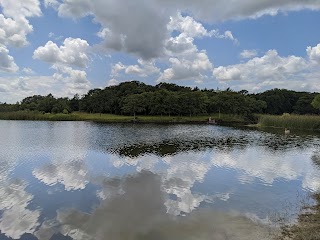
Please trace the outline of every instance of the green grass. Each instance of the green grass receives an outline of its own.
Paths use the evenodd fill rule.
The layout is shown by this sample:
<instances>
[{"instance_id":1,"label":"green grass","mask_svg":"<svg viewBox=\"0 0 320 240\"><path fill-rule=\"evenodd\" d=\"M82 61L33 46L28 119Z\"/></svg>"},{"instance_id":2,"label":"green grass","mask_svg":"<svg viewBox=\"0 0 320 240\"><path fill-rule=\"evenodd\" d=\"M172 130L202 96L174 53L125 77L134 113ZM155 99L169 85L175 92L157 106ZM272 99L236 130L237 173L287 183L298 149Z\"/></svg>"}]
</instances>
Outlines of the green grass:
<instances>
[{"instance_id":1,"label":"green grass","mask_svg":"<svg viewBox=\"0 0 320 240\"><path fill-rule=\"evenodd\" d=\"M93 114L88 113L76 112L69 114L52 114L48 113L44 114L39 112L20 111L18 112L0 112L0 119L5 120L27 120L50 121L84 121L107 122L133 122L134 120L133 116L129 116L106 114L101 114L97 113ZM245 123L246 121L243 116L235 115L221 114L219 119L219 114L210 114L212 115L200 116L161 116L137 116L135 122L158 123L203 123L207 122L209 117L216 120L227 123Z\"/></svg>"},{"instance_id":2,"label":"green grass","mask_svg":"<svg viewBox=\"0 0 320 240\"><path fill-rule=\"evenodd\" d=\"M284 114L280 116L270 115L259 115L258 126L269 127L289 128L290 129L305 129L316 130L320 130L320 116L300 115L296 115Z\"/></svg>"}]
</instances>

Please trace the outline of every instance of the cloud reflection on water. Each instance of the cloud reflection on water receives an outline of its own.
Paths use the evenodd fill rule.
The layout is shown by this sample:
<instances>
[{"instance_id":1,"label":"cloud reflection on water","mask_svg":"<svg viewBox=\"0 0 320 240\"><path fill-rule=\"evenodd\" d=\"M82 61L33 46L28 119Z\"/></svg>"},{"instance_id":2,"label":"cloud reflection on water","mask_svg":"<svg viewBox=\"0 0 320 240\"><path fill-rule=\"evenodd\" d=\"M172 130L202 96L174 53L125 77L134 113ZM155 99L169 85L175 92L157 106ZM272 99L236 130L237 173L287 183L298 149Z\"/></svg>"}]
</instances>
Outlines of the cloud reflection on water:
<instances>
[{"instance_id":1,"label":"cloud reflection on water","mask_svg":"<svg viewBox=\"0 0 320 240\"><path fill-rule=\"evenodd\" d=\"M58 209L57 219L43 222L37 233L40 239L48 239L48 235L60 232L78 239L103 239L102 234L113 234L109 228L112 220L108 217L112 212L119 215L119 220L115 220L119 228L124 227L119 223L123 221L126 230L133 239L188 239L180 230L184 228L191 229L198 227L199 233L196 229L190 239L208 239L211 233L225 240L229 230L223 228L224 222L238 222L229 229L235 229L242 224L251 228L253 223L246 218L236 217L199 208L203 204L207 206L219 201L239 201L233 188L218 189L210 193L196 187L200 185L214 187L226 184L256 185L262 183L270 187L282 181L289 185L296 180L305 189L314 191L320 189L320 169L316 168L318 161L318 155L315 151L319 145L319 138L304 138L297 136L284 136L252 131L244 131L218 127L196 126L175 126L167 127L149 126L144 129L140 126L117 126L91 125L87 123L60 123L52 124L42 123L44 134L33 136L34 140L29 144L26 140L32 137L33 131L38 127L30 122L31 128L26 131L20 125L21 131L10 136L8 142L0 138L5 147L0 149L0 157L2 161L0 167L0 201L0 208L3 212L0 222L1 232L18 239L23 233L33 233L39 224L40 210L27 209L36 196L26 191L27 181L12 183L10 174L18 167L22 165L37 179L42 183L41 188L60 184L64 186L64 191L71 195L73 191L86 192L89 183L96 186L95 193L102 202L91 214L75 210ZM136 223L142 215L137 212L141 210L138 200L148 207L157 209L149 220L146 216L146 222L155 223L145 228ZM231 170L233 175L225 178L223 182L211 183L205 178L213 171L227 173ZM260 219L256 213L246 209L250 195L243 200L242 210L251 218ZM127 205L127 211L137 215L132 222L127 222L132 216L122 212L121 207L115 203ZM114 240L124 236L119 230L114 234ZM155 188L154 192L143 192L151 186ZM272 204L272 189L270 189L268 201ZM103 159L95 160L95 154L101 154ZM142 196L135 196L129 192L134 190ZM149 181L150 186L139 182L140 180ZM155 195L160 199L160 203L154 200ZM17 144L16 148L10 147L13 143ZM145 201L155 201L153 205ZM228 208L234 208L232 202ZM133 202L128 201L132 196ZM8 205L12 199L12 205ZM209 226L207 222L214 224Z\"/></svg>"},{"instance_id":2,"label":"cloud reflection on water","mask_svg":"<svg viewBox=\"0 0 320 240\"><path fill-rule=\"evenodd\" d=\"M88 180L87 171L87 167L83 161L68 161L60 164L54 163L49 163L42 166L33 170L33 175L42 182L50 186L60 183L64 185L66 191L84 189L89 181Z\"/></svg>"},{"instance_id":3,"label":"cloud reflection on water","mask_svg":"<svg viewBox=\"0 0 320 240\"><path fill-rule=\"evenodd\" d=\"M30 202L33 198L33 196L25 190L27 185L25 182L18 180L13 181L15 182L11 182L7 185L0 185L0 208L3 212L0 221L0 232L4 233L5 235L14 239L19 239L24 233L29 233L33 234L39 225L38 219L40 215L40 210L31 210L27 208Z\"/></svg>"},{"instance_id":4,"label":"cloud reflection on water","mask_svg":"<svg viewBox=\"0 0 320 240\"><path fill-rule=\"evenodd\" d=\"M219 239L223 240L236 239L240 240L261 239L268 239L268 230L244 217L217 212L207 209L203 211L200 210L185 217L176 217L168 214L164 202L166 198L165 193L161 190L162 186L161 176L150 172L143 171L126 177L121 179L111 179L103 182L103 188L121 189L108 198L102 201L92 214L85 213L75 209L63 210L59 210L55 225L49 229L47 225L40 228L36 235L42 240L50 239L52 233L59 232L76 240L105 239L116 240L125 239L129 240L142 239L157 239L161 240L172 239ZM51 233L47 236L44 232Z\"/></svg>"}]
</instances>

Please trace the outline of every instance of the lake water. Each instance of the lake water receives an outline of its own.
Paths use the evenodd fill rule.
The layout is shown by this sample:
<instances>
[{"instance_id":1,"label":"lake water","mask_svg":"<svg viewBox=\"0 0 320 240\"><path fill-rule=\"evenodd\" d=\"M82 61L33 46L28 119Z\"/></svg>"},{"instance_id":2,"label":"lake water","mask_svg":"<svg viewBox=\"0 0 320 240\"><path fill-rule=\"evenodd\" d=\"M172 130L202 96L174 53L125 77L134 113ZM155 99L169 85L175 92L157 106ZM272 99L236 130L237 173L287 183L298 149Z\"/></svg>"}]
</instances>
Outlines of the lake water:
<instances>
[{"instance_id":1,"label":"lake water","mask_svg":"<svg viewBox=\"0 0 320 240\"><path fill-rule=\"evenodd\" d=\"M296 204L309 193L320 189L320 136L312 132L284 135L282 131L268 131L204 125L105 124L85 122L52 122L0 121L0 239L106 239L115 240L154 239L270 239L268 226L274 214ZM290 207L290 213L294 213L294 208Z\"/></svg>"}]
</instances>

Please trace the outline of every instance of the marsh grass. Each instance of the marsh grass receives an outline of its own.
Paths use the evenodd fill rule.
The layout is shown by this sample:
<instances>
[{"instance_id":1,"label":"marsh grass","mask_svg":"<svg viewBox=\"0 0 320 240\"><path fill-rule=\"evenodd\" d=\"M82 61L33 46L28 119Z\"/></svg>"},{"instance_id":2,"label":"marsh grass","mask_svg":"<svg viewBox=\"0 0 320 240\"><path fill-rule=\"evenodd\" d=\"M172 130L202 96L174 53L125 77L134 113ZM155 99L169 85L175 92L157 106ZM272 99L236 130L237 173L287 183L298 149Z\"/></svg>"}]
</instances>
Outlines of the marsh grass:
<instances>
[{"instance_id":1,"label":"marsh grass","mask_svg":"<svg viewBox=\"0 0 320 240\"><path fill-rule=\"evenodd\" d=\"M5 120L26 120L49 121L85 121L104 122L108 122L112 123L117 122L130 122L163 123L206 123L210 117L218 121L222 122L241 123L245 123L246 119L242 116L236 115L221 114L219 119L219 114L214 114L202 116L142 116L138 116L134 120L133 116L115 115L110 114L88 113L76 112L69 114L57 114L43 113L35 111L20 111L18 112L0 112L0 119Z\"/></svg>"},{"instance_id":2,"label":"marsh grass","mask_svg":"<svg viewBox=\"0 0 320 240\"><path fill-rule=\"evenodd\" d=\"M259 115L258 125L260 126L267 127L277 127L281 128L298 129L320 130L320 116L300 115L296 115L284 114L280 116L270 115Z\"/></svg>"},{"instance_id":3,"label":"marsh grass","mask_svg":"<svg viewBox=\"0 0 320 240\"><path fill-rule=\"evenodd\" d=\"M5 120L22 120L41 121L74 121L78 120L77 116L69 114L44 114L40 112L36 112L21 111L17 112L9 112L5 113L1 112L0 115L0 119Z\"/></svg>"}]
</instances>

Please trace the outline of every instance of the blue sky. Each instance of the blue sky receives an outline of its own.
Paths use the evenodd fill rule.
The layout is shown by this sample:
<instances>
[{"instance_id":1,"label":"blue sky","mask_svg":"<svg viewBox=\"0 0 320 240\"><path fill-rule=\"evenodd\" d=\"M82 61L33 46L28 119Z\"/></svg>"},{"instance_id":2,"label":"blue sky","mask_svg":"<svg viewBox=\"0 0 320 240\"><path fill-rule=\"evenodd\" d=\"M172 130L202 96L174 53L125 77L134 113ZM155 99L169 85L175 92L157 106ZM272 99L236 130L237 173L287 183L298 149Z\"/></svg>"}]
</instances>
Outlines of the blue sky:
<instances>
[{"instance_id":1,"label":"blue sky","mask_svg":"<svg viewBox=\"0 0 320 240\"><path fill-rule=\"evenodd\" d=\"M274 88L284 88L302 91L320 92L320 32L317 28L320 22L320 2L316 0L286 0L279 2L268 0L259 1L251 0L236 0L231 4L221 0L204 0L200 1L184 0L152 0L146 1L138 0L130 2L122 0L0 0L0 102L12 102L21 101L24 97L36 94L45 95L52 92L55 96L65 96L72 97L75 93L83 94L92 88L101 88L130 80L137 80L154 85L162 81L182 85L224 89L229 87L235 90L247 89L251 92L259 92Z\"/></svg>"}]
</instances>

